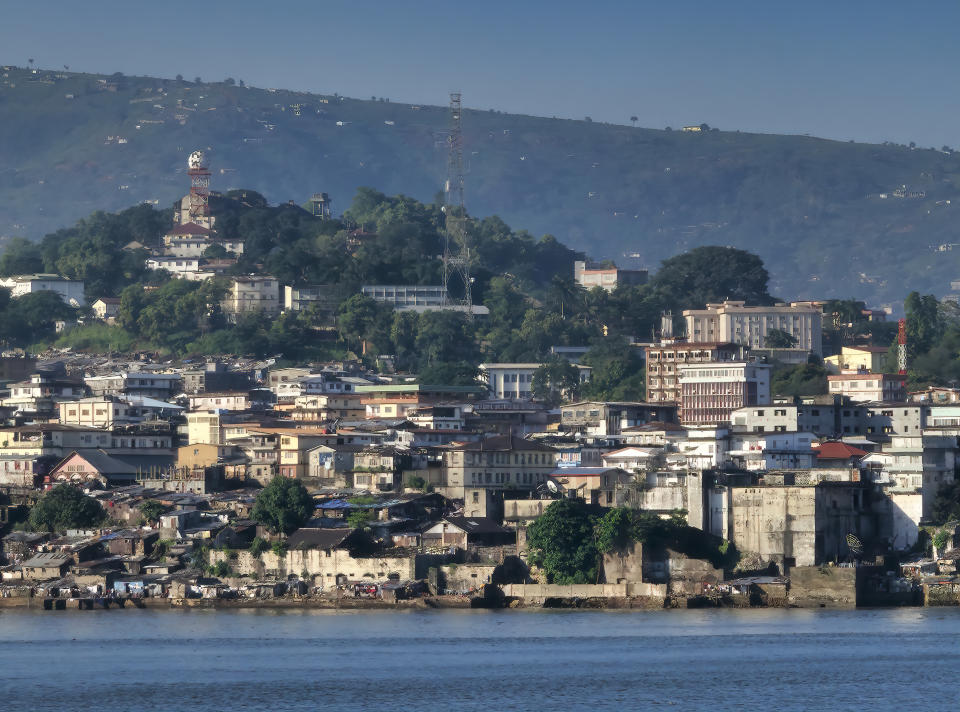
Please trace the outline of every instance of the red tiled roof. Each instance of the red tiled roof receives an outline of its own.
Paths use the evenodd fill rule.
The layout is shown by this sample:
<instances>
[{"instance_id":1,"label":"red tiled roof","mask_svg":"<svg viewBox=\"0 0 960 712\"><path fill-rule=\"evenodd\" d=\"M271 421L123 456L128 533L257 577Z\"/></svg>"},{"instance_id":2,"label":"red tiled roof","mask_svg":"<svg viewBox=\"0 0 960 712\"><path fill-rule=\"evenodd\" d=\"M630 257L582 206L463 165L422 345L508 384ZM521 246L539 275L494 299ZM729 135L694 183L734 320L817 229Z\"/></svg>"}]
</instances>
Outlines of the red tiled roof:
<instances>
[{"instance_id":1,"label":"red tiled roof","mask_svg":"<svg viewBox=\"0 0 960 712\"><path fill-rule=\"evenodd\" d=\"M865 451L842 442L836 442L832 441L821 443L817 450L817 458L824 460L842 460L865 456L869 453Z\"/></svg>"},{"instance_id":2,"label":"red tiled roof","mask_svg":"<svg viewBox=\"0 0 960 712\"><path fill-rule=\"evenodd\" d=\"M195 223L185 223L187 224L179 225L174 227L165 234L169 235L202 235L206 236L211 234L210 230Z\"/></svg>"}]
</instances>

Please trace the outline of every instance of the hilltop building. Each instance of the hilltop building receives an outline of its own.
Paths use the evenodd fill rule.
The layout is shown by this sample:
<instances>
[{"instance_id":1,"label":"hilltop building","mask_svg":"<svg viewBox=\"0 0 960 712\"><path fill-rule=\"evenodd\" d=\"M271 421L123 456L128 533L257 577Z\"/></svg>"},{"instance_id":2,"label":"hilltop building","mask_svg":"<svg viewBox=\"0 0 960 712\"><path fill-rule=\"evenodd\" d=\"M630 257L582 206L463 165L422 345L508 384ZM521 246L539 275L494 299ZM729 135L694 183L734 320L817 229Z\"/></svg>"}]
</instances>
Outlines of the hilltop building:
<instances>
[{"instance_id":1,"label":"hilltop building","mask_svg":"<svg viewBox=\"0 0 960 712\"><path fill-rule=\"evenodd\" d=\"M221 305L224 313L229 321L236 322L241 314L260 312L266 316L273 316L280 313L280 293L278 280L274 277L267 275L249 275L251 276L233 277L230 284L230 291Z\"/></svg>"},{"instance_id":2,"label":"hilltop building","mask_svg":"<svg viewBox=\"0 0 960 712\"><path fill-rule=\"evenodd\" d=\"M581 286L588 290L597 287L603 288L607 291L613 291L619 286L643 285L647 282L648 274L647 270L629 270L617 268L615 265L607 266L584 261L574 261L574 279Z\"/></svg>"},{"instance_id":3,"label":"hilltop building","mask_svg":"<svg viewBox=\"0 0 960 712\"><path fill-rule=\"evenodd\" d=\"M708 303L705 309L683 311L688 341L692 343L734 343L757 349L767 347L766 339L772 331L777 330L784 332L796 340L796 347L818 355L822 355L822 309L814 302L795 302L770 306L747 307L744 301L725 301L721 303Z\"/></svg>"},{"instance_id":4,"label":"hilltop building","mask_svg":"<svg viewBox=\"0 0 960 712\"><path fill-rule=\"evenodd\" d=\"M18 275L0 279L0 287L9 289L13 298L17 298L27 294L49 291L56 293L67 304L74 307L79 307L86 304L83 281L70 279L54 274L30 274L28 275Z\"/></svg>"}]
</instances>

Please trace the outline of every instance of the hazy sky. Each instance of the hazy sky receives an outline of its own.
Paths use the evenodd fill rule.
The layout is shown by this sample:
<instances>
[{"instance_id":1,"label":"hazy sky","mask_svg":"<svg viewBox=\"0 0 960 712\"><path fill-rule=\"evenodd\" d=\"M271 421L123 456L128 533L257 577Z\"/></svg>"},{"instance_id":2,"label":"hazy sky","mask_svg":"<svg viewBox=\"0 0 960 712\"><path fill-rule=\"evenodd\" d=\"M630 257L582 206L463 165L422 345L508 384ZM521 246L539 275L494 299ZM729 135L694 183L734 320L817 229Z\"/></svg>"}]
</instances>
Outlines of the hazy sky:
<instances>
[{"instance_id":1,"label":"hazy sky","mask_svg":"<svg viewBox=\"0 0 960 712\"><path fill-rule=\"evenodd\" d=\"M705 122L723 129L809 134L862 141L914 141L923 146L960 146L960 95L958 91L960 2L941 0L919 3L847 0L793 2L692 0L649 2L645 0L434 2L430 0L317 0L231 1L50 0L40 3L3 1L0 5L0 62L24 66L31 57L39 66L77 70L220 80L230 76L255 86L297 89L357 97L384 96L396 101L445 104L449 90L462 90L465 104L474 108L625 123L637 115L640 125L658 128Z\"/></svg>"}]
</instances>

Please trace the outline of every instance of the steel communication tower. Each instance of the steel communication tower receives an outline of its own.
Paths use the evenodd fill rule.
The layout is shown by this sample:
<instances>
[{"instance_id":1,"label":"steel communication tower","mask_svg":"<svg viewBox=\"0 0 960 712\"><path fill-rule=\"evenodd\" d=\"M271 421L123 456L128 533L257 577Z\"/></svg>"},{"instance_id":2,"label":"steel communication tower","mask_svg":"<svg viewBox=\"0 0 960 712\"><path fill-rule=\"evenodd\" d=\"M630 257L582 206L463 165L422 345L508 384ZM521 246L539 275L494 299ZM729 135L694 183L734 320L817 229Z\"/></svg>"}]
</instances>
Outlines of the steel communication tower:
<instances>
[{"instance_id":1,"label":"steel communication tower","mask_svg":"<svg viewBox=\"0 0 960 712\"><path fill-rule=\"evenodd\" d=\"M907 352L906 348L907 342L906 323L906 319L900 319L898 323L898 367L900 375L907 375Z\"/></svg>"},{"instance_id":2,"label":"steel communication tower","mask_svg":"<svg viewBox=\"0 0 960 712\"><path fill-rule=\"evenodd\" d=\"M472 302L470 268L470 254L466 226L466 215L464 201L463 143L461 121L461 93L455 92L450 94L450 122L448 138L448 154L447 177L445 188L445 204L443 208L445 216L445 238L443 258L443 293L444 307L452 301L448 292L450 276L457 275L463 280L463 298L459 302L466 306L467 317L472 317Z\"/></svg>"},{"instance_id":3,"label":"steel communication tower","mask_svg":"<svg viewBox=\"0 0 960 712\"><path fill-rule=\"evenodd\" d=\"M190 219L194 221L209 217L209 195L210 173L204 153L198 150L191 153L188 159L188 174L191 180L189 208Z\"/></svg>"}]
</instances>

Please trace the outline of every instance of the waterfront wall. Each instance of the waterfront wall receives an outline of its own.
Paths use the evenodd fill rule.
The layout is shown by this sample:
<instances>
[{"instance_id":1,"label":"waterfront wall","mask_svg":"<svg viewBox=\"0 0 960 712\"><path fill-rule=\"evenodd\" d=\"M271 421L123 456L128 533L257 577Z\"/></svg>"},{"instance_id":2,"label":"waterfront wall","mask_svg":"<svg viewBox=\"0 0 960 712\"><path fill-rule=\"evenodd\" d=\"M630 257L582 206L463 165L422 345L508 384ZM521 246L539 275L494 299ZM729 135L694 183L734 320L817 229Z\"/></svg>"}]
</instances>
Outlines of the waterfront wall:
<instances>
[{"instance_id":1,"label":"waterfront wall","mask_svg":"<svg viewBox=\"0 0 960 712\"><path fill-rule=\"evenodd\" d=\"M502 587L505 597L522 599L526 602L542 601L549 598L617 598L646 597L664 599L667 595L667 586L663 584L641 583L619 583L615 584L575 584L571 585L549 584L509 584Z\"/></svg>"},{"instance_id":2,"label":"waterfront wall","mask_svg":"<svg viewBox=\"0 0 960 712\"><path fill-rule=\"evenodd\" d=\"M790 587L788 597L789 604L797 607L814 608L824 607L833 608L854 608L857 602L857 568L850 568L807 566L800 566L790 569Z\"/></svg>"}]
</instances>

